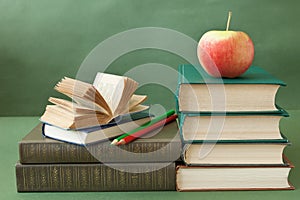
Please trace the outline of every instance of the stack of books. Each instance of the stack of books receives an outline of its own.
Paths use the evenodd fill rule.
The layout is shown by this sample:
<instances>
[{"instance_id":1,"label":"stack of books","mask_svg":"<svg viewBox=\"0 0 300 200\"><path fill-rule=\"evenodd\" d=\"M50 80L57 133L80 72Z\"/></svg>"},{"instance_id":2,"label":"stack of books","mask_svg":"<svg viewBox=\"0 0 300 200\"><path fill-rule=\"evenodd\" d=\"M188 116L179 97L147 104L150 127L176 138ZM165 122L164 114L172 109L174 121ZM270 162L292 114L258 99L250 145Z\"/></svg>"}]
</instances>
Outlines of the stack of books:
<instances>
[{"instance_id":1,"label":"stack of books","mask_svg":"<svg viewBox=\"0 0 300 200\"><path fill-rule=\"evenodd\" d=\"M147 138L141 138L125 145L118 146L110 145L111 141L104 141L86 146L77 145L56 140L45 137L41 134L42 124L36 127L19 142L19 161L16 166L17 189L19 192L62 191L140 191L163 190L175 190L175 161L180 155L181 144L179 136L177 123L174 122L167 125L154 136Z\"/></svg>"},{"instance_id":2,"label":"stack of books","mask_svg":"<svg viewBox=\"0 0 300 200\"><path fill-rule=\"evenodd\" d=\"M223 79L210 77L199 67L197 68L191 65L180 65L179 70L179 75L177 91L177 108L180 118L180 133L183 144L182 159L184 163L177 166L176 183L178 191L201 190L250 190L295 189L288 181L288 177L290 170L293 166L283 153L286 146L290 144L286 137L280 131L279 122L282 117L287 117L288 113L276 105L275 100L276 93L280 87L286 84L275 78L259 67L251 66L248 71L239 78L231 79Z\"/></svg>"},{"instance_id":3,"label":"stack of books","mask_svg":"<svg viewBox=\"0 0 300 200\"><path fill-rule=\"evenodd\" d=\"M55 86L56 90L72 98L73 102L52 97L48 100L55 105L48 105L45 112L41 118L42 123L37 126L19 142L19 160L16 165L17 190L21 192L44 191L138 191L161 190L175 190L175 161L180 157L181 145L177 123L173 122L161 127L130 143L118 146L110 144L113 139L150 121L152 117L146 110L148 107L141 104L147 97L133 94L138 84L130 78L106 74L98 73L93 85L69 78L65 78Z\"/></svg>"}]
</instances>

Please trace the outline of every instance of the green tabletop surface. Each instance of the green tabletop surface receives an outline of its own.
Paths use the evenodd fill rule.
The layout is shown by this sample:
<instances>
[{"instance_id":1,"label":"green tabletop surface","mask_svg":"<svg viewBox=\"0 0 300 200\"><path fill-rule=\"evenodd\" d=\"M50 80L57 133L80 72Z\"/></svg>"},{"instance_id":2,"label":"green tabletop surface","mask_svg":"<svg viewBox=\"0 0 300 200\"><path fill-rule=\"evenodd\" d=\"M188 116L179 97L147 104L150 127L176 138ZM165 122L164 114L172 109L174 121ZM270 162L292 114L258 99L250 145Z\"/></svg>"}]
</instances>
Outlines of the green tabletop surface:
<instances>
[{"instance_id":1,"label":"green tabletop surface","mask_svg":"<svg viewBox=\"0 0 300 200\"><path fill-rule=\"evenodd\" d=\"M0 185L1 190L0 195L0 200L19 199L30 200L41 199L45 200L49 199L53 200L68 199L146 199L244 199L242 200L251 199L299 199L300 195L300 172L299 168L300 164L298 155L296 154L300 152L300 134L298 133L300 129L300 110L289 110L290 117L282 119L280 126L282 130L292 143L285 151L285 153L296 167L290 172L290 180L297 190L292 191L232 191L200 192L178 192L174 191L158 192L80 192L56 193L52 192L40 193L18 193L16 189L15 164L18 159L18 141L28 133L33 127L39 123L38 117L0 117L1 143L0 149L1 155L0 175L1 180Z\"/></svg>"}]
</instances>

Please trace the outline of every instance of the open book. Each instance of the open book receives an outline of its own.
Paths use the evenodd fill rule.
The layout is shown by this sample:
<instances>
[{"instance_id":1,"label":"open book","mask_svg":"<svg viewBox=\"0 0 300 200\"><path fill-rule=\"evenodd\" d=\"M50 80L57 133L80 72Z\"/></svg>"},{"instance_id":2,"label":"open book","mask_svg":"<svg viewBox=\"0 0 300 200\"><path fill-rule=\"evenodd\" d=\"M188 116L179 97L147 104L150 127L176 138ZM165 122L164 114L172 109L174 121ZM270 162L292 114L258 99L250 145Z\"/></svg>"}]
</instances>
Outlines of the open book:
<instances>
[{"instance_id":1,"label":"open book","mask_svg":"<svg viewBox=\"0 0 300 200\"><path fill-rule=\"evenodd\" d=\"M127 77L103 73L97 73L93 85L85 82L65 77L55 86L55 90L71 98L73 101L51 97L48 100L55 105L47 105L46 109L40 120L42 121L66 129L76 129L100 125L108 123L113 119L121 115L138 112L148 109L148 107L140 104L146 100L147 96L143 95L137 95L133 94L138 86L137 82Z\"/></svg>"}]
</instances>

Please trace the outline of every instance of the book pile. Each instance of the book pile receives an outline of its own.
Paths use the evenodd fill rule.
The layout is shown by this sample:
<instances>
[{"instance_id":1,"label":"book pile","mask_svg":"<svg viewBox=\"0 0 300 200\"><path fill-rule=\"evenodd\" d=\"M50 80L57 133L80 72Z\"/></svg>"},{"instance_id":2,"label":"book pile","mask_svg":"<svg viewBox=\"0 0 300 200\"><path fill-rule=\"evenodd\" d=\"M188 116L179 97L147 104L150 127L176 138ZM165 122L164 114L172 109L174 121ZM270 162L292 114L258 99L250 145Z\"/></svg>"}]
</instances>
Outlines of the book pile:
<instances>
[{"instance_id":1,"label":"book pile","mask_svg":"<svg viewBox=\"0 0 300 200\"><path fill-rule=\"evenodd\" d=\"M183 164L177 166L176 179L177 191L208 190L257 190L294 189L287 180L290 170L293 166L283 154L285 148L289 143L286 137L280 132L279 123L280 119L289 115L275 104L275 97L279 87L286 84L275 78L259 67L252 66L245 74L238 78L232 79L219 79L208 76L202 69L189 65L180 65L179 70L179 77L177 91L177 107L179 115L179 124L181 139L184 145L182 153Z\"/></svg>"},{"instance_id":2,"label":"book pile","mask_svg":"<svg viewBox=\"0 0 300 200\"><path fill-rule=\"evenodd\" d=\"M179 137L177 123L173 122L149 133L143 137L125 145L116 146L111 144L111 140L150 121L152 116L145 110L149 107L141 104L147 96L133 94L137 87L137 83L130 78L102 73L98 73L93 85L69 78L65 78L56 85L55 89L71 98L73 102L57 98L50 97L49 101L55 105L48 105L45 112L41 118L42 123L38 125L19 142L19 160L16 165L17 190L21 192L42 191L138 191L161 190L175 190L175 162L181 154L181 142Z\"/></svg>"}]
</instances>

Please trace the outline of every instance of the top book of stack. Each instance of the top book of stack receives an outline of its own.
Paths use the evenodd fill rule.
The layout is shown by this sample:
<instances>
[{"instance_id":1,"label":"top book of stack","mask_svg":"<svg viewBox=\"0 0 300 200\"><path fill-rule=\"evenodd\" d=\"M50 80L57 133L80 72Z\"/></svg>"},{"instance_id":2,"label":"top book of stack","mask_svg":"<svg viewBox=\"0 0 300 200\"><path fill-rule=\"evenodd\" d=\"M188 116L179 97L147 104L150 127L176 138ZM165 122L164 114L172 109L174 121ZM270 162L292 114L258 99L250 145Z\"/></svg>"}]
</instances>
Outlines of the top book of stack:
<instances>
[{"instance_id":1,"label":"top book of stack","mask_svg":"<svg viewBox=\"0 0 300 200\"><path fill-rule=\"evenodd\" d=\"M179 75L177 93L177 99L178 111L183 112L280 112L277 107L275 101L276 94L280 86L285 86L286 84L282 81L276 78L261 68L256 66L251 66L246 73L239 77L234 79L230 79L224 78L222 79L210 77L201 67L197 68L191 65L179 65Z\"/></svg>"}]
</instances>

